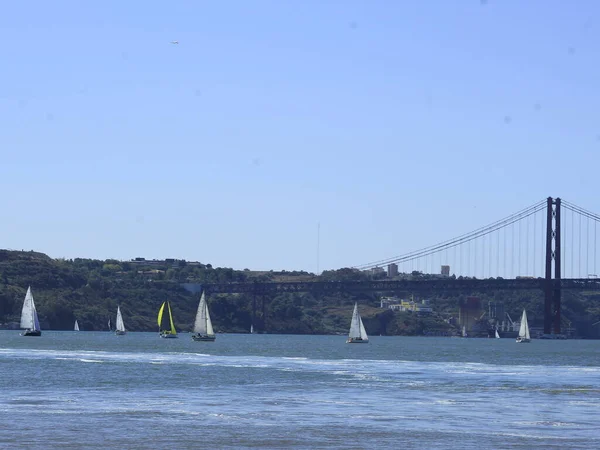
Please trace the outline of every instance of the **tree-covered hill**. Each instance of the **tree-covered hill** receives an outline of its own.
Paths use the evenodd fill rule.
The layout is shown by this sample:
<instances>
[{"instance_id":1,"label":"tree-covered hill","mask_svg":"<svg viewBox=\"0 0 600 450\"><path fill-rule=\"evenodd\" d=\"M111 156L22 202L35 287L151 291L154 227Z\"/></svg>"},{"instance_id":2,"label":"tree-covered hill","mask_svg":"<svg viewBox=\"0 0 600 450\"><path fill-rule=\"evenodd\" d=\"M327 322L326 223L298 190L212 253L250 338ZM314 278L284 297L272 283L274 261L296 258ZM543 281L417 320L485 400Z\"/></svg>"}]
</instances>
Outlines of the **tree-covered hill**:
<instances>
[{"instance_id":1,"label":"tree-covered hill","mask_svg":"<svg viewBox=\"0 0 600 450\"><path fill-rule=\"evenodd\" d=\"M77 258L72 260L53 259L41 253L0 250L0 323L5 327L17 327L26 290L31 285L43 329L71 330L76 318L82 330L106 330L109 317L113 319L119 304L127 327L131 331L157 331L156 316L161 303L168 299L171 303L177 330L191 330L200 295L184 288L208 283L258 281L339 281L368 279L368 274L350 269L326 271L319 276L304 272L234 270L230 268L215 268L208 264L170 259L162 261L137 259L129 262ZM345 334L348 330L354 302L358 302L368 334L407 335L454 333L458 330L450 318L457 318L459 302L472 294L480 297L485 310L489 301L500 302L516 321L523 308L527 308L531 326L541 326L543 321L543 298L541 292L502 291L478 293L436 292L426 296L435 313L422 315L411 312L397 312L380 308L380 296L395 294L387 292L366 294L343 292L338 294L317 296L310 293L286 293L271 297L257 297L256 330L271 333L326 334L334 333ZM215 329L224 332L248 332L252 321L253 296L240 294L210 296L209 303ZM563 295L563 319L577 328L581 336L597 337L600 327L592 325L600 319L600 294L565 291ZM404 298L410 298L413 292L395 293ZM261 316L263 300L265 304L265 317ZM415 272L416 277L428 277Z\"/></svg>"}]
</instances>

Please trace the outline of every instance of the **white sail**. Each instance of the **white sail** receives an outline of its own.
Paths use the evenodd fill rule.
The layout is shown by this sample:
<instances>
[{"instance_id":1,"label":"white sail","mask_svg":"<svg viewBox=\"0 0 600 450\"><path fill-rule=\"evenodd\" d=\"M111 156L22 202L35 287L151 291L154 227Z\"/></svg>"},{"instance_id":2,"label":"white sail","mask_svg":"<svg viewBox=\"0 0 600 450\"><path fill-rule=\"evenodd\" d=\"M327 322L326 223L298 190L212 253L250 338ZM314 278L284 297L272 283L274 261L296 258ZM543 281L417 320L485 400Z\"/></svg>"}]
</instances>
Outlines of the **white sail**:
<instances>
[{"instance_id":1,"label":"white sail","mask_svg":"<svg viewBox=\"0 0 600 450\"><path fill-rule=\"evenodd\" d=\"M359 314L359 318L360 328L361 338L364 340L368 340L368 336L366 332L365 328L363 324L362 319Z\"/></svg>"},{"instance_id":2,"label":"white sail","mask_svg":"<svg viewBox=\"0 0 600 450\"><path fill-rule=\"evenodd\" d=\"M214 333L206 299L204 291L201 296L194 325L193 331L201 335L207 335L211 336L215 334Z\"/></svg>"},{"instance_id":3,"label":"white sail","mask_svg":"<svg viewBox=\"0 0 600 450\"><path fill-rule=\"evenodd\" d=\"M530 339L530 336L528 324L526 312L525 308L522 315L519 332L519 338L524 338L528 340Z\"/></svg>"},{"instance_id":4,"label":"white sail","mask_svg":"<svg viewBox=\"0 0 600 450\"><path fill-rule=\"evenodd\" d=\"M497 328L495 331L495 338L499 339L500 338Z\"/></svg>"},{"instance_id":5,"label":"white sail","mask_svg":"<svg viewBox=\"0 0 600 450\"><path fill-rule=\"evenodd\" d=\"M250 334L253 334L254 332L253 324L251 324L250 330Z\"/></svg>"},{"instance_id":6,"label":"white sail","mask_svg":"<svg viewBox=\"0 0 600 450\"><path fill-rule=\"evenodd\" d=\"M33 296L30 287L28 287L22 310L21 320L20 325L21 328L33 330L40 330L39 322Z\"/></svg>"},{"instance_id":7,"label":"white sail","mask_svg":"<svg viewBox=\"0 0 600 450\"><path fill-rule=\"evenodd\" d=\"M79 327L78 322L79 321L75 320L74 329L74 331L80 331Z\"/></svg>"},{"instance_id":8,"label":"white sail","mask_svg":"<svg viewBox=\"0 0 600 450\"><path fill-rule=\"evenodd\" d=\"M122 316L119 305L117 311L116 327L116 331L124 332L126 331L125 329L123 320Z\"/></svg>"},{"instance_id":9,"label":"white sail","mask_svg":"<svg viewBox=\"0 0 600 450\"><path fill-rule=\"evenodd\" d=\"M359 338L363 340L367 340L368 338L366 331L359 313L357 303L355 305L353 312L349 334L349 338L354 339Z\"/></svg>"}]
</instances>

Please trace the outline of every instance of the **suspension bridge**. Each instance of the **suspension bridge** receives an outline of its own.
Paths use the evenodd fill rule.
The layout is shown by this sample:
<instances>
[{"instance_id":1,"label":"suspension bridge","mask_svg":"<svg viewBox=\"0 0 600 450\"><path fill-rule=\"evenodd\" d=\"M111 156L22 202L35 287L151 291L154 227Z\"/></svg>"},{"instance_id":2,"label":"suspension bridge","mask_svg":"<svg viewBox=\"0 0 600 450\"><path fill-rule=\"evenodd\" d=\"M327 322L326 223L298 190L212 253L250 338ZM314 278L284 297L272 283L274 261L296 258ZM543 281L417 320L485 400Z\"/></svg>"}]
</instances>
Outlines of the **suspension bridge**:
<instances>
[{"instance_id":1,"label":"suspension bridge","mask_svg":"<svg viewBox=\"0 0 600 450\"><path fill-rule=\"evenodd\" d=\"M319 294L347 291L388 291L438 292L455 290L477 292L496 290L520 290L541 289L544 293L544 334L561 334L561 294L564 289L600 290L597 231L600 216L565 200L549 197L505 218L452 239L402 255L354 266L355 270L366 271L378 278L365 281L349 281L329 282L317 281L287 282L261 282L210 284L204 287L208 293L246 293L255 295L266 295L284 292L311 292ZM254 301L254 315L257 308Z\"/></svg>"}]
</instances>

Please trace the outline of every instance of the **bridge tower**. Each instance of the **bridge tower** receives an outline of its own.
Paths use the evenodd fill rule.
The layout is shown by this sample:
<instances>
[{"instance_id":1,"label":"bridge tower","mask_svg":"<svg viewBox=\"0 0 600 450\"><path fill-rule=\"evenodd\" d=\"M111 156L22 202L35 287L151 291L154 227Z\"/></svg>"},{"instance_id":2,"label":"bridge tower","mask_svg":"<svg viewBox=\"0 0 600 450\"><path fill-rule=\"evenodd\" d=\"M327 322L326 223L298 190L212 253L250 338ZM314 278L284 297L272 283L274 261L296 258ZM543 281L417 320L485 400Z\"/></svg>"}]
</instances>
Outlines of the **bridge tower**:
<instances>
[{"instance_id":1,"label":"bridge tower","mask_svg":"<svg viewBox=\"0 0 600 450\"><path fill-rule=\"evenodd\" d=\"M546 242L545 289L544 328L544 334L561 333L561 198L556 198L548 197L547 202L547 219ZM554 280L552 277L552 263L554 260Z\"/></svg>"}]
</instances>

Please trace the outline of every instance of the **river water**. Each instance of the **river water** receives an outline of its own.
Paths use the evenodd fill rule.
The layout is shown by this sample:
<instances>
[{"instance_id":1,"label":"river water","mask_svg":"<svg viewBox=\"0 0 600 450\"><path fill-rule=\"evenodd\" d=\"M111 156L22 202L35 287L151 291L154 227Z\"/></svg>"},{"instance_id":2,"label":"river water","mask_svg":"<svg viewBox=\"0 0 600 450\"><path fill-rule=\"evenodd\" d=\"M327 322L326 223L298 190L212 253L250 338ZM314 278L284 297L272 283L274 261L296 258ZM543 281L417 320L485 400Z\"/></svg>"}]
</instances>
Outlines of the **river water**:
<instances>
[{"instance_id":1,"label":"river water","mask_svg":"<svg viewBox=\"0 0 600 450\"><path fill-rule=\"evenodd\" d=\"M0 447L36 449L149 448L382 448L437 449L506 448L581 449L600 448L600 341L533 341L529 344L517 344L511 339L475 339L407 337L373 337L369 344L345 345L345 336L311 336L219 334L215 343L193 342L189 334L181 334L179 339L160 339L156 333L131 333L120 337L108 332L43 332L42 337L21 337L17 331L0 331Z\"/></svg>"}]
</instances>

